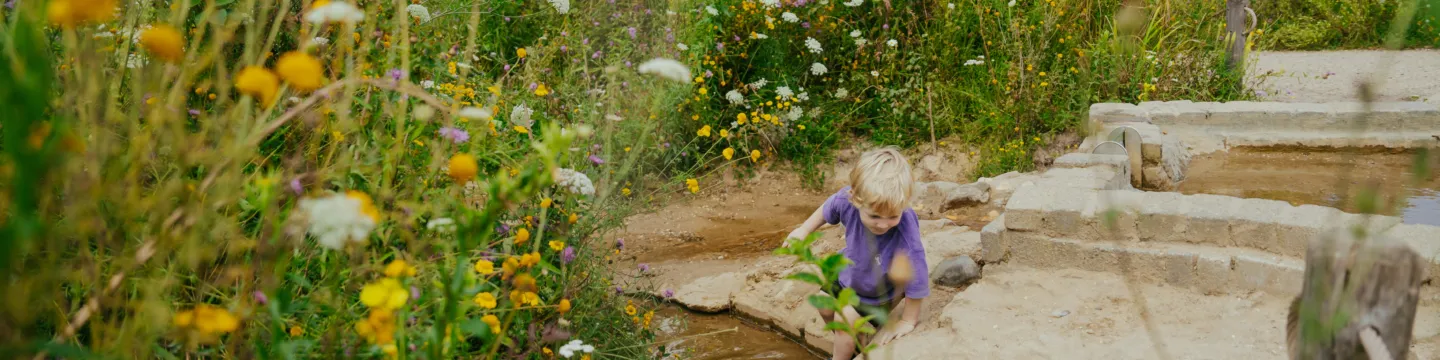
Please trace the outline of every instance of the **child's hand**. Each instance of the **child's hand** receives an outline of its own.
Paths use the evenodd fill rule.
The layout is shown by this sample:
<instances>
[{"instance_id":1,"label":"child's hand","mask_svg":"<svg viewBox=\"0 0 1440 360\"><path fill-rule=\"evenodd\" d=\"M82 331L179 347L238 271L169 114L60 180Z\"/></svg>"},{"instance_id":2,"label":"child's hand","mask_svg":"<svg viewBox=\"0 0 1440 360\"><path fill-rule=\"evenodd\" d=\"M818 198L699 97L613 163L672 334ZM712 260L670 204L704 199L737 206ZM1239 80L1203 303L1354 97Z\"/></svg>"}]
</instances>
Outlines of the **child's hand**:
<instances>
[{"instance_id":1,"label":"child's hand","mask_svg":"<svg viewBox=\"0 0 1440 360\"><path fill-rule=\"evenodd\" d=\"M795 240L803 240L810 234L807 232L801 230L803 229L796 229L789 234L785 240L785 243L789 243L792 239Z\"/></svg>"},{"instance_id":2,"label":"child's hand","mask_svg":"<svg viewBox=\"0 0 1440 360\"><path fill-rule=\"evenodd\" d=\"M901 336L905 335L914 330L915 325L912 321L900 320L895 323L893 327L889 329L876 340L876 344L880 346L886 345L890 342Z\"/></svg>"}]
</instances>

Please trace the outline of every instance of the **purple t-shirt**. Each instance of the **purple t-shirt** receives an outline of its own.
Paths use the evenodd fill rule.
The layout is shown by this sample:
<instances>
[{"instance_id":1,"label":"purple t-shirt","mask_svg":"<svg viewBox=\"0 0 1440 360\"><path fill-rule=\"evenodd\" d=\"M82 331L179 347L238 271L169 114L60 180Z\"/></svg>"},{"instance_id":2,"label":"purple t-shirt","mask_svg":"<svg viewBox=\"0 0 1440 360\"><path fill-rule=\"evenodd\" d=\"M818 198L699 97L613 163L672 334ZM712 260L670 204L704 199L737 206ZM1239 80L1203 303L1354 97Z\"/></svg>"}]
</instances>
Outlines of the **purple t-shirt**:
<instances>
[{"instance_id":1,"label":"purple t-shirt","mask_svg":"<svg viewBox=\"0 0 1440 360\"><path fill-rule=\"evenodd\" d=\"M850 201L850 188L846 187L830 197L823 206L822 211L826 224L844 224L846 246L841 252L853 263L839 274L840 285L856 290L863 304L874 305L893 300L898 293L891 289L886 275L896 252L904 252L912 262L915 275L904 291L905 297L915 299L925 298L929 293L928 270L917 217L912 208L905 208L898 225L881 235L874 235L861 222L861 213ZM872 253L872 248L878 250L878 256Z\"/></svg>"}]
</instances>

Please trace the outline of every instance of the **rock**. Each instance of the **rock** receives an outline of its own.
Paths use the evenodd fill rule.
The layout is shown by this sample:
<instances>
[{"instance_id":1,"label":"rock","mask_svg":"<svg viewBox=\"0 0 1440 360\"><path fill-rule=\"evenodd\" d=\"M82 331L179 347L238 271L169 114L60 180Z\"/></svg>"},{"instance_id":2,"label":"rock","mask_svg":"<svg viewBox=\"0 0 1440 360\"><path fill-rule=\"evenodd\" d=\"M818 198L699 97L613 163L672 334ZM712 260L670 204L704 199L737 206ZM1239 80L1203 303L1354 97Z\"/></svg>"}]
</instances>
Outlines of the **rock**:
<instances>
[{"instance_id":1,"label":"rock","mask_svg":"<svg viewBox=\"0 0 1440 360\"><path fill-rule=\"evenodd\" d=\"M1071 311L1065 310L1055 310L1051 315L1052 317L1057 318L1061 318L1069 315Z\"/></svg>"},{"instance_id":2,"label":"rock","mask_svg":"<svg viewBox=\"0 0 1440 360\"><path fill-rule=\"evenodd\" d=\"M990 198L990 184L979 182L962 185L949 182L937 181L939 182L920 183L916 185L915 192L917 196L916 214L925 219L934 219L939 217L943 212L957 208L987 203Z\"/></svg>"},{"instance_id":3,"label":"rock","mask_svg":"<svg viewBox=\"0 0 1440 360\"><path fill-rule=\"evenodd\" d=\"M953 287L965 286L980 278L981 274L981 270L978 264L969 256L962 255L957 257L946 260L937 267L935 272L934 283L939 285Z\"/></svg>"},{"instance_id":4,"label":"rock","mask_svg":"<svg viewBox=\"0 0 1440 360\"><path fill-rule=\"evenodd\" d=\"M740 291L745 286L745 279L743 275L736 273L727 273L697 279L676 291L674 298L677 302L694 311L713 313L729 310L732 305L731 297L733 293Z\"/></svg>"},{"instance_id":5,"label":"rock","mask_svg":"<svg viewBox=\"0 0 1440 360\"><path fill-rule=\"evenodd\" d=\"M1153 190L1168 191L1174 189L1174 184L1170 176L1164 168L1159 166L1148 166L1143 169L1142 180L1142 185L1145 190Z\"/></svg>"}]
</instances>

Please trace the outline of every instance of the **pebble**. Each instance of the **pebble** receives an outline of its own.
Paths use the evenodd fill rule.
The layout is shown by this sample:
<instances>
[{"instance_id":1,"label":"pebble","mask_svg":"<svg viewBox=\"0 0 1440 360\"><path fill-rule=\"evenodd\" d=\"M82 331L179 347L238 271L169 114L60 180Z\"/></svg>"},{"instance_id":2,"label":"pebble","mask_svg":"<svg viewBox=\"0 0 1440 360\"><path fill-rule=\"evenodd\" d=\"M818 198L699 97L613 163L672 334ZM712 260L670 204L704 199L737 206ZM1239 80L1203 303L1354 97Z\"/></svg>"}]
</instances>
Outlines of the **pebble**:
<instances>
[{"instance_id":1,"label":"pebble","mask_svg":"<svg viewBox=\"0 0 1440 360\"><path fill-rule=\"evenodd\" d=\"M1053 318L1054 317L1057 318L1061 318L1066 316L1070 314L1070 311L1066 310L1057 310L1051 314Z\"/></svg>"}]
</instances>

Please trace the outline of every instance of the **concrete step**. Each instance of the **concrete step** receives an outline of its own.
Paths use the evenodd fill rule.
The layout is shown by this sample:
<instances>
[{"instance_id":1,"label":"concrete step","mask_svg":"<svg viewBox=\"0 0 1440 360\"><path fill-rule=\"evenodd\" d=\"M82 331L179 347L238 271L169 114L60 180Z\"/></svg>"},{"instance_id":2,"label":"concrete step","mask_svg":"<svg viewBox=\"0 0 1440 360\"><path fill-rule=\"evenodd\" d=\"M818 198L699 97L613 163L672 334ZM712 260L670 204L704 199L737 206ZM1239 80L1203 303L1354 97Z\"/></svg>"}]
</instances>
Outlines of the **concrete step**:
<instances>
[{"instance_id":1,"label":"concrete step","mask_svg":"<svg viewBox=\"0 0 1440 360\"><path fill-rule=\"evenodd\" d=\"M1301 289L1305 263L1301 259L1276 255L1252 249L1219 247L1157 242L1099 242L1050 237L1036 233L1007 231L1000 234L999 239L985 244L985 254L999 253L1003 261L1041 268L1069 268L1091 271L1127 274L1147 283L1161 283L1184 288L1191 288L1207 294L1217 294L1233 291L1260 291L1281 295L1298 294Z\"/></svg>"}]
</instances>

